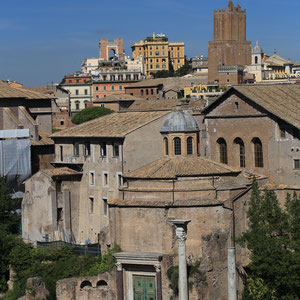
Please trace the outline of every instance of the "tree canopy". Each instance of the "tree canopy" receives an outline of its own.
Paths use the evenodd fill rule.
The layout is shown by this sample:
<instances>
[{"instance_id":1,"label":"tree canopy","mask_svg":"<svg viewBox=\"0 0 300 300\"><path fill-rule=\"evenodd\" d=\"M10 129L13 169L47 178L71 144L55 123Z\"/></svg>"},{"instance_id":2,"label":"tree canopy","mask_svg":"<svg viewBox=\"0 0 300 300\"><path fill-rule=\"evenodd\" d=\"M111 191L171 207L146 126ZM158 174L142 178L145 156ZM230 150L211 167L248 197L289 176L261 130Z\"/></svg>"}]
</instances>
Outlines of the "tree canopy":
<instances>
[{"instance_id":1,"label":"tree canopy","mask_svg":"<svg viewBox=\"0 0 300 300\"><path fill-rule=\"evenodd\" d=\"M80 124L93 119L101 117L105 115L113 113L114 111L104 107L89 107L75 114L73 118L72 117L72 122L75 124Z\"/></svg>"},{"instance_id":2,"label":"tree canopy","mask_svg":"<svg viewBox=\"0 0 300 300\"><path fill-rule=\"evenodd\" d=\"M300 213L300 199L295 192L293 196L288 195L286 201L284 209L281 207L274 191L266 190L262 192L259 190L257 182L254 181L253 188L248 211L249 227L238 240L241 245L249 249L251 262L247 267L247 272L248 276L243 295L243 299L300 299Z\"/></svg>"},{"instance_id":3,"label":"tree canopy","mask_svg":"<svg viewBox=\"0 0 300 300\"><path fill-rule=\"evenodd\" d=\"M163 70L155 72L152 76L155 78L159 78L176 77L181 77L190 73L191 71L192 73L192 68L189 64L185 64L177 70L175 72L173 69L167 70Z\"/></svg>"}]
</instances>

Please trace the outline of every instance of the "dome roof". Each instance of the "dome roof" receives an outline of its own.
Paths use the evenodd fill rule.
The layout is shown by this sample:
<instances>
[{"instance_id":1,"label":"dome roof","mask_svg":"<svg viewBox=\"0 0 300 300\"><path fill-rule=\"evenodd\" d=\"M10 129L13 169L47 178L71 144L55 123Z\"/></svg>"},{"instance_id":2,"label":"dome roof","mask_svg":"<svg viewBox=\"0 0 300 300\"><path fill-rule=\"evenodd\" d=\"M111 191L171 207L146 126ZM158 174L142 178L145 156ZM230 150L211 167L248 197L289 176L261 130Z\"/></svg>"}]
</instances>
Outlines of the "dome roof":
<instances>
[{"instance_id":1,"label":"dome roof","mask_svg":"<svg viewBox=\"0 0 300 300\"><path fill-rule=\"evenodd\" d=\"M160 132L192 132L199 131L198 123L197 122L193 116L186 112L177 110L171 113L166 116L162 123L161 127Z\"/></svg>"},{"instance_id":2,"label":"dome roof","mask_svg":"<svg viewBox=\"0 0 300 300\"><path fill-rule=\"evenodd\" d=\"M262 48L259 46L258 42L257 40L256 44L252 49L252 54L262 54L263 52Z\"/></svg>"}]
</instances>

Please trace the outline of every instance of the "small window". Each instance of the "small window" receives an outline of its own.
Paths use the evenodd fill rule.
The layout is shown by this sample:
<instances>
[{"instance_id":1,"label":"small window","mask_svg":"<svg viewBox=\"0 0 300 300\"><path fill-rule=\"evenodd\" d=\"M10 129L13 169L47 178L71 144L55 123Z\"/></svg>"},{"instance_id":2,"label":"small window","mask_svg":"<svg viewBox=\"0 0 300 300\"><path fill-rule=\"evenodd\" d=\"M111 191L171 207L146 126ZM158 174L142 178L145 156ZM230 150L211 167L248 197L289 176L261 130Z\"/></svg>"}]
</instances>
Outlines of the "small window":
<instances>
[{"instance_id":1,"label":"small window","mask_svg":"<svg viewBox=\"0 0 300 300\"><path fill-rule=\"evenodd\" d=\"M146 95L150 94L149 93L149 90L147 88L146 90Z\"/></svg>"},{"instance_id":2,"label":"small window","mask_svg":"<svg viewBox=\"0 0 300 300\"><path fill-rule=\"evenodd\" d=\"M64 120L61 120L60 122L60 126L64 126Z\"/></svg>"},{"instance_id":3,"label":"small window","mask_svg":"<svg viewBox=\"0 0 300 300\"><path fill-rule=\"evenodd\" d=\"M286 132L284 128L282 127L280 127L280 137L282 138L286 138Z\"/></svg>"},{"instance_id":4,"label":"small window","mask_svg":"<svg viewBox=\"0 0 300 300\"><path fill-rule=\"evenodd\" d=\"M79 156L79 143L78 142L74 142L73 145L73 155L75 156Z\"/></svg>"},{"instance_id":5,"label":"small window","mask_svg":"<svg viewBox=\"0 0 300 300\"><path fill-rule=\"evenodd\" d=\"M95 172L94 171L90 171L89 176L89 184L90 186L94 186L95 184Z\"/></svg>"},{"instance_id":6,"label":"small window","mask_svg":"<svg viewBox=\"0 0 300 300\"><path fill-rule=\"evenodd\" d=\"M114 86L113 87L112 85L111 90L114 91Z\"/></svg>"},{"instance_id":7,"label":"small window","mask_svg":"<svg viewBox=\"0 0 300 300\"><path fill-rule=\"evenodd\" d=\"M77 95L79 94L79 90L77 88L75 91L76 96Z\"/></svg>"},{"instance_id":8,"label":"small window","mask_svg":"<svg viewBox=\"0 0 300 300\"><path fill-rule=\"evenodd\" d=\"M106 216L107 216L108 206L107 202L107 198L103 198L103 215Z\"/></svg>"},{"instance_id":9,"label":"small window","mask_svg":"<svg viewBox=\"0 0 300 300\"><path fill-rule=\"evenodd\" d=\"M95 88L97 92L99 89L99 87L97 86Z\"/></svg>"},{"instance_id":10,"label":"small window","mask_svg":"<svg viewBox=\"0 0 300 300\"><path fill-rule=\"evenodd\" d=\"M174 154L177 155L181 155L181 139L179 137L175 137L174 140Z\"/></svg>"},{"instance_id":11,"label":"small window","mask_svg":"<svg viewBox=\"0 0 300 300\"><path fill-rule=\"evenodd\" d=\"M140 92L141 96L143 96L144 92L141 88Z\"/></svg>"},{"instance_id":12,"label":"small window","mask_svg":"<svg viewBox=\"0 0 300 300\"><path fill-rule=\"evenodd\" d=\"M86 99L84 102L84 107L87 108L87 105L88 101Z\"/></svg>"},{"instance_id":13,"label":"small window","mask_svg":"<svg viewBox=\"0 0 300 300\"><path fill-rule=\"evenodd\" d=\"M126 76L126 80L131 80L131 75L127 74Z\"/></svg>"},{"instance_id":14,"label":"small window","mask_svg":"<svg viewBox=\"0 0 300 300\"><path fill-rule=\"evenodd\" d=\"M300 159L294 159L294 169L300 169Z\"/></svg>"},{"instance_id":15,"label":"small window","mask_svg":"<svg viewBox=\"0 0 300 300\"><path fill-rule=\"evenodd\" d=\"M79 110L80 108L80 103L81 102L77 101L76 100L75 105L76 110Z\"/></svg>"},{"instance_id":16,"label":"small window","mask_svg":"<svg viewBox=\"0 0 300 300\"><path fill-rule=\"evenodd\" d=\"M115 157L119 157L119 144L117 143L113 143L113 156Z\"/></svg>"},{"instance_id":17,"label":"small window","mask_svg":"<svg viewBox=\"0 0 300 300\"><path fill-rule=\"evenodd\" d=\"M164 140L165 154L165 155L169 155L168 139L168 138L165 137Z\"/></svg>"},{"instance_id":18,"label":"small window","mask_svg":"<svg viewBox=\"0 0 300 300\"><path fill-rule=\"evenodd\" d=\"M88 90L86 89L84 91L86 96L88 94Z\"/></svg>"},{"instance_id":19,"label":"small window","mask_svg":"<svg viewBox=\"0 0 300 300\"><path fill-rule=\"evenodd\" d=\"M187 142L187 153L188 155L192 155L193 153L193 139L192 137L188 137Z\"/></svg>"},{"instance_id":20,"label":"small window","mask_svg":"<svg viewBox=\"0 0 300 300\"><path fill-rule=\"evenodd\" d=\"M120 90L122 90L122 86L120 84L119 89Z\"/></svg>"},{"instance_id":21,"label":"small window","mask_svg":"<svg viewBox=\"0 0 300 300\"><path fill-rule=\"evenodd\" d=\"M100 153L101 157L106 157L107 155L107 146L106 142L102 142L100 145Z\"/></svg>"},{"instance_id":22,"label":"small window","mask_svg":"<svg viewBox=\"0 0 300 300\"><path fill-rule=\"evenodd\" d=\"M63 161L63 146L60 146L60 161Z\"/></svg>"},{"instance_id":23,"label":"small window","mask_svg":"<svg viewBox=\"0 0 300 300\"><path fill-rule=\"evenodd\" d=\"M151 94L152 96L154 92L152 88L151 90Z\"/></svg>"},{"instance_id":24,"label":"small window","mask_svg":"<svg viewBox=\"0 0 300 300\"><path fill-rule=\"evenodd\" d=\"M106 86L103 86L103 90L106 91Z\"/></svg>"},{"instance_id":25,"label":"small window","mask_svg":"<svg viewBox=\"0 0 300 300\"><path fill-rule=\"evenodd\" d=\"M118 172L116 177L117 183L117 187L119 187L123 185L123 182L122 173L120 173Z\"/></svg>"},{"instance_id":26,"label":"small window","mask_svg":"<svg viewBox=\"0 0 300 300\"><path fill-rule=\"evenodd\" d=\"M85 143L84 154L86 156L90 156L90 151L91 153L90 148L90 143L88 142Z\"/></svg>"},{"instance_id":27,"label":"small window","mask_svg":"<svg viewBox=\"0 0 300 300\"><path fill-rule=\"evenodd\" d=\"M90 196L89 199L89 213L92 214L93 214L94 210L94 197Z\"/></svg>"},{"instance_id":28,"label":"small window","mask_svg":"<svg viewBox=\"0 0 300 300\"><path fill-rule=\"evenodd\" d=\"M258 64L258 58L259 57L255 56L255 64Z\"/></svg>"},{"instance_id":29,"label":"small window","mask_svg":"<svg viewBox=\"0 0 300 300\"><path fill-rule=\"evenodd\" d=\"M118 75L118 80L121 81L123 80L123 75Z\"/></svg>"},{"instance_id":30,"label":"small window","mask_svg":"<svg viewBox=\"0 0 300 300\"><path fill-rule=\"evenodd\" d=\"M63 208L58 208L57 211L57 222L59 222L63 221Z\"/></svg>"},{"instance_id":31,"label":"small window","mask_svg":"<svg viewBox=\"0 0 300 300\"><path fill-rule=\"evenodd\" d=\"M241 138L237 138L234 140L234 144L238 147L237 152L237 153L239 157L239 165L241 168L245 168L245 148L243 140Z\"/></svg>"},{"instance_id":32,"label":"small window","mask_svg":"<svg viewBox=\"0 0 300 300\"><path fill-rule=\"evenodd\" d=\"M104 172L102 173L103 175L103 186L106 187L109 185L109 181L108 172Z\"/></svg>"}]
</instances>

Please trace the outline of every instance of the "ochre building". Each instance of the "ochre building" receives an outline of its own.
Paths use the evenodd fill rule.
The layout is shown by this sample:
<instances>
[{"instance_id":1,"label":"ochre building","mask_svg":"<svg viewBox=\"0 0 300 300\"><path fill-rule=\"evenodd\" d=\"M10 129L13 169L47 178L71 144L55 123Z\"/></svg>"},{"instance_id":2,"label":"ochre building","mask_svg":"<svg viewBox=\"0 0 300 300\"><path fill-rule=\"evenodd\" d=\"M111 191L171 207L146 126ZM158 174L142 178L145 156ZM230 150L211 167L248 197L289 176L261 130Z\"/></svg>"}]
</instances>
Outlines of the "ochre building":
<instances>
[{"instance_id":1,"label":"ochre building","mask_svg":"<svg viewBox=\"0 0 300 300\"><path fill-rule=\"evenodd\" d=\"M152 37L148 37L143 41L142 39L139 43L135 43L131 46L132 50L132 57L135 58L140 55L144 56L146 65L146 76L149 78L154 73L158 71L168 70L173 69L174 71L180 68L185 64L184 50L184 42L179 42L169 43L168 38L161 34L156 36L154 33Z\"/></svg>"}]
</instances>

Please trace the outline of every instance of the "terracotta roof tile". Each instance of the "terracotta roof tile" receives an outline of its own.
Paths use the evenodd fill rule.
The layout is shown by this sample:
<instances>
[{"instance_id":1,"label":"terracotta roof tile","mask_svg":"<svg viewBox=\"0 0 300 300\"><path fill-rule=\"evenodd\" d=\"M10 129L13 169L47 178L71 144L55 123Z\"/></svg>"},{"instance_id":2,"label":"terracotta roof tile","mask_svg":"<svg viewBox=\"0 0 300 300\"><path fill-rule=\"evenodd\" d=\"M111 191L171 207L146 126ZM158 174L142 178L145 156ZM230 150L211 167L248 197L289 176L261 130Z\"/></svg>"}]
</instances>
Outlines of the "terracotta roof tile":
<instances>
[{"instance_id":1,"label":"terracotta roof tile","mask_svg":"<svg viewBox=\"0 0 300 300\"><path fill-rule=\"evenodd\" d=\"M23 88L9 86L9 85L1 81L0 82L0 98L17 98L34 99L50 99L54 98L48 95L29 90L27 90Z\"/></svg>"},{"instance_id":2,"label":"terracotta roof tile","mask_svg":"<svg viewBox=\"0 0 300 300\"><path fill-rule=\"evenodd\" d=\"M51 138L62 137L105 137L120 138L124 137L129 133L136 129L161 117L167 114L169 112L163 112L160 111L156 112L118 112L98 118L53 134L50 136Z\"/></svg>"},{"instance_id":3,"label":"terracotta roof tile","mask_svg":"<svg viewBox=\"0 0 300 300\"><path fill-rule=\"evenodd\" d=\"M106 97L94 100L93 102L95 103L102 102L106 102L123 101L128 101L143 100L143 99L133 96L129 94L124 94L125 93L121 94L116 94L110 95Z\"/></svg>"},{"instance_id":4,"label":"terracotta roof tile","mask_svg":"<svg viewBox=\"0 0 300 300\"><path fill-rule=\"evenodd\" d=\"M42 169L41 171L49 176L53 177L56 176L72 175L76 175L81 174L71 169L64 167L66 168L60 168Z\"/></svg>"},{"instance_id":5,"label":"terracotta roof tile","mask_svg":"<svg viewBox=\"0 0 300 300\"><path fill-rule=\"evenodd\" d=\"M216 162L203 157L164 157L147 165L133 171L125 174L122 176L129 178L163 179L180 177L189 176L199 176L216 175L234 173L240 172L240 170L228 166L228 165Z\"/></svg>"},{"instance_id":6,"label":"terracotta roof tile","mask_svg":"<svg viewBox=\"0 0 300 300\"><path fill-rule=\"evenodd\" d=\"M233 88L271 113L276 116L290 124L298 128L300 128L300 84L279 84L265 85L261 85L248 85L234 86Z\"/></svg>"},{"instance_id":7,"label":"terracotta roof tile","mask_svg":"<svg viewBox=\"0 0 300 300\"><path fill-rule=\"evenodd\" d=\"M31 145L34 146L49 145L53 145L54 143L54 141L53 140L49 138L50 134L42 131L40 131L38 132L39 136L39 141L37 141L31 140Z\"/></svg>"}]
</instances>

